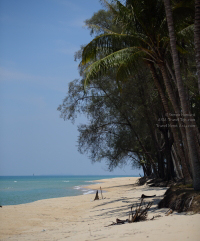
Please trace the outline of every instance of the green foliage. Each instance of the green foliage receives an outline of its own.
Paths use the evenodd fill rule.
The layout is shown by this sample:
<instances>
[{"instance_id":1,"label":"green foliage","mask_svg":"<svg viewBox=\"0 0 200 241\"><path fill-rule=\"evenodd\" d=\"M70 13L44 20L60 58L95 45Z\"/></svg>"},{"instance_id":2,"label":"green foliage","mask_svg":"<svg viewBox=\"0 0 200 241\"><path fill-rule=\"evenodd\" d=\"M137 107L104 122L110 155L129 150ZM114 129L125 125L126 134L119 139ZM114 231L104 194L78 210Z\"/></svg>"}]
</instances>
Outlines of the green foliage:
<instances>
[{"instance_id":1,"label":"green foliage","mask_svg":"<svg viewBox=\"0 0 200 241\"><path fill-rule=\"evenodd\" d=\"M99 11L92 16L92 18L85 20L85 24L90 31L90 34L93 35L97 36L101 34L110 33L120 33L121 30L120 27L113 24L114 18L112 11L99 10Z\"/></svg>"},{"instance_id":2,"label":"green foliage","mask_svg":"<svg viewBox=\"0 0 200 241\"><path fill-rule=\"evenodd\" d=\"M117 166L122 166L130 162L135 167L141 167L148 176L153 173L165 177L169 174L170 156L173 140L171 128L159 127L167 121L157 122L165 117L165 113L158 88L153 79L148 63L153 63L160 87L166 99L169 110L173 113L173 108L168 97L159 67L159 63L166 63L170 84L178 100L174 71L169 43L169 39L164 6L162 0L128 0L124 5L122 1L115 0L111 1L102 0L108 10L101 10L93 15L92 19L87 19L85 23L91 34L95 36L93 40L76 53L75 59L80 61L79 68L82 79L72 81L69 86L68 95L58 109L61 113L62 118L74 121L80 112L88 117L88 123L79 127L78 149L82 153L88 153L92 161L107 160L108 168L111 170ZM189 94L189 98L199 126L200 121L199 98L197 84L196 68L194 58L193 27L193 1L173 1L173 7L177 37L177 47L180 56L184 82ZM178 135L181 136L180 129Z\"/></svg>"}]
</instances>

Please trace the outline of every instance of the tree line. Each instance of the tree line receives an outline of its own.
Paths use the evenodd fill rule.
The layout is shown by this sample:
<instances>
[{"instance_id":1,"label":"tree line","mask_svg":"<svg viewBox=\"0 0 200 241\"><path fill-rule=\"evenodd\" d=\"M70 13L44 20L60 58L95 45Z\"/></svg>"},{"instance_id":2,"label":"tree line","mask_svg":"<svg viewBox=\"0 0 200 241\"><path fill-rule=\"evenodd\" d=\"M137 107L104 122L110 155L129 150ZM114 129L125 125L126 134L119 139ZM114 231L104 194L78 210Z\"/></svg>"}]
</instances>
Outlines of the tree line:
<instances>
[{"instance_id":1,"label":"tree line","mask_svg":"<svg viewBox=\"0 0 200 241\"><path fill-rule=\"evenodd\" d=\"M145 176L152 176L166 180L177 179L183 179L186 184L192 182L195 190L200 190L200 57L200 0L132 0L122 1L114 0L108 1L102 0L104 7L84 22L94 38L91 42L81 47L75 55L75 60L79 62L80 78L70 82L67 95L58 109L61 113L62 118L74 121L78 114L81 113L88 117L88 122L79 126L78 148L81 153L88 153L93 162L106 160L110 171L117 166L121 166L131 163L133 167L142 168Z\"/></svg>"}]
</instances>

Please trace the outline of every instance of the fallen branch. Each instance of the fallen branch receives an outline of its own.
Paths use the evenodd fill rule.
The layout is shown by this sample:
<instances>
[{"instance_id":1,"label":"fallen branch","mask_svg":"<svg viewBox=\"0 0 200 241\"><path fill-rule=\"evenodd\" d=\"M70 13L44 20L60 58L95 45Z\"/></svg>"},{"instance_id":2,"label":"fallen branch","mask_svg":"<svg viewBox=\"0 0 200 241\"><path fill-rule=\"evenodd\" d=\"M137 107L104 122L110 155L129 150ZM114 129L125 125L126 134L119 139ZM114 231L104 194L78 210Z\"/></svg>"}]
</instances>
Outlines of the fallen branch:
<instances>
[{"instance_id":1,"label":"fallen branch","mask_svg":"<svg viewBox=\"0 0 200 241\"><path fill-rule=\"evenodd\" d=\"M147 198L151 198L157 196L155 195L149 196L142 194L141 197L141 199Z\"/></svg>"},{"instance_id":2,"label":"fallen branch","mask_svg":"<svg viewBox=\"0 0 200 241\"><path fill-rule=\"evenodd\" d=\"M143 199L142 199L138 207L137 205L136 208L134 212L132 211L133 207L132 205L131 208L131 212L129 214L129 218L125 220L121 220L117 218L116 221L111 224L107 226L106 227L114 225L129 223L137 222L146 220L147 218L147 214L149 210L152 205L153 202L149 202L146 206L143 202Z\"/></svg>"}]
</instances>

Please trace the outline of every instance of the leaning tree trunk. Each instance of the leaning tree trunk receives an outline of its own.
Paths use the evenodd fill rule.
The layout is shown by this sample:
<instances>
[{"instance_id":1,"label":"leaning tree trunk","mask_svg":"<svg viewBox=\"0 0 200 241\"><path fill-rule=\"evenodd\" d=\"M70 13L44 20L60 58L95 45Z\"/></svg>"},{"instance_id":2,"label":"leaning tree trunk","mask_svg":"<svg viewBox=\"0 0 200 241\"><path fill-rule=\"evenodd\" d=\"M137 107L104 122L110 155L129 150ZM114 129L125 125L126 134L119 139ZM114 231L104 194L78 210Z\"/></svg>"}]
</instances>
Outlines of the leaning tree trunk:
<instances>
[{"instance_id":1,"label":"leaning tree trunk","mask_svg":"<svg viewBox=\"0 0 200 241\"><path fill-rule=\"evenodd\" d=\"M173 128L172 126L171 130L174 138L176 148L178 152L178 154L180 158L183 171L184 179L186 184L189 183L191 183L191 178L189 170L187 163L187 157L186 157L181 145L177 128ZM164 107L166 113L170 113L167 100L160 84L158 78L154 65L152 62L149 62L148 65L150 69L152 76L154 80L155 85L158 91ZM171 119L172 118L169 118L169 122L171 126L174 124ZM166 81L166 77L164 81L165 83L166 86L167 79ZM165 77L165 75L163 76Z\"/></svg>"},{"instance_id":2,"label":"leaning tree trunk","mask_svg":"<svg viewBox=\"0 0 200 241\"><path fill-rule=\"evenodd\" d=\"M194 40L196 55L196 61L197 71L198 81L198 85L199 95L200 93L200 0L195 0L195 15L194 32Z\"/></svg>"},{"instance_id":3,"label":"leaning tree trunk","mask_svg":"<svg viewBox=\"0 0 200 241\"><path fill-rule=\"evenodd\" d=\"M179 58L178 57L178 53L176 47L176 40L174 27L172 13L171 5L170 0L164 0L166 15L169 33L171 49L172 51L172 56L174 65L175 73L179 95L182 111L184 116L186 116L190 113L189 106L187 102L186 95L181 75ZM191 129L189 126L191 124L186 117L185 124L185 126L188 145L191 165L193 176L193 185L195 190L200 190L200 163L198 159L198 150L196 149L200 148L200 147L196 145L195 138L195 132L192 127Z\"/></svg>"},{"instance_id":4,"label":"leaning tree trunk","mask_svg":"<svg viewBox=\"0 0 200 241\"><path fill-rule=\"evenodd\" d=\"M178 101L174 93L174 89L173 89L170 81L169 80L167 70L164 61L160 61L158 64L159 67L161 71L165 86L170 100L174 110L176 114L177 114L181 115L181 111L180 107L178 103ZM177 118L179 127L181 128L178 129L180 130L183 143L184 148L183 152L185 153L186 161L187 166L189 171L191 170L189 162L189 158L188 153L189 152L188 145L187 141L185 128L183 128L179 126L185 125L183 124L185 123L181 121L181 118ZM170 123L170 115L168 119ZM166 112L169 113L171 112Z\"/></svg>"},{"instance_id":5,"label":"leaning tree trunk","mask_svg":"<svg viewBox=\"0 0 200 241\"><path fill-rule=\"evenodd\" d=\"M177 155L176 146L174 145L172 145L172 157L174 164L176 170L177 176L179 179L183 179L184 178L183 173L180 167L179 161L179 157Z\"/></svg>"}]
</instances>

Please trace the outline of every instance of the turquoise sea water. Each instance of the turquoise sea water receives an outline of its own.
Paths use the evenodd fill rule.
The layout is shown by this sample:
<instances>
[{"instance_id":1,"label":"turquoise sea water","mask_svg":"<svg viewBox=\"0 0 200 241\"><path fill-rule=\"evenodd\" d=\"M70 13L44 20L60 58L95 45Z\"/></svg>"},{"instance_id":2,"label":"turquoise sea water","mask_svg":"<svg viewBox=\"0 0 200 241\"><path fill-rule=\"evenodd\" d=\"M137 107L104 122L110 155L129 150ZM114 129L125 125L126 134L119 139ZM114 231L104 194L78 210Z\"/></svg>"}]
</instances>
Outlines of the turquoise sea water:
<instances>
[{"instance_id":1,"label":"turquoise sea water","mask_svg":"<svg viewBox=\"0 0 200 241\"><path fill-rule=\"evenodd\" d=\"M38 200L45 199L61 197L82 195L83 194L89 194L95 192L86 188L83 186L89 185L95 180L105 179L117 177L123 177L121 176L8 176L0 177L0 205L4 206L7 205L15 205L33 202Z\"/></svg>"}]
</instances>

